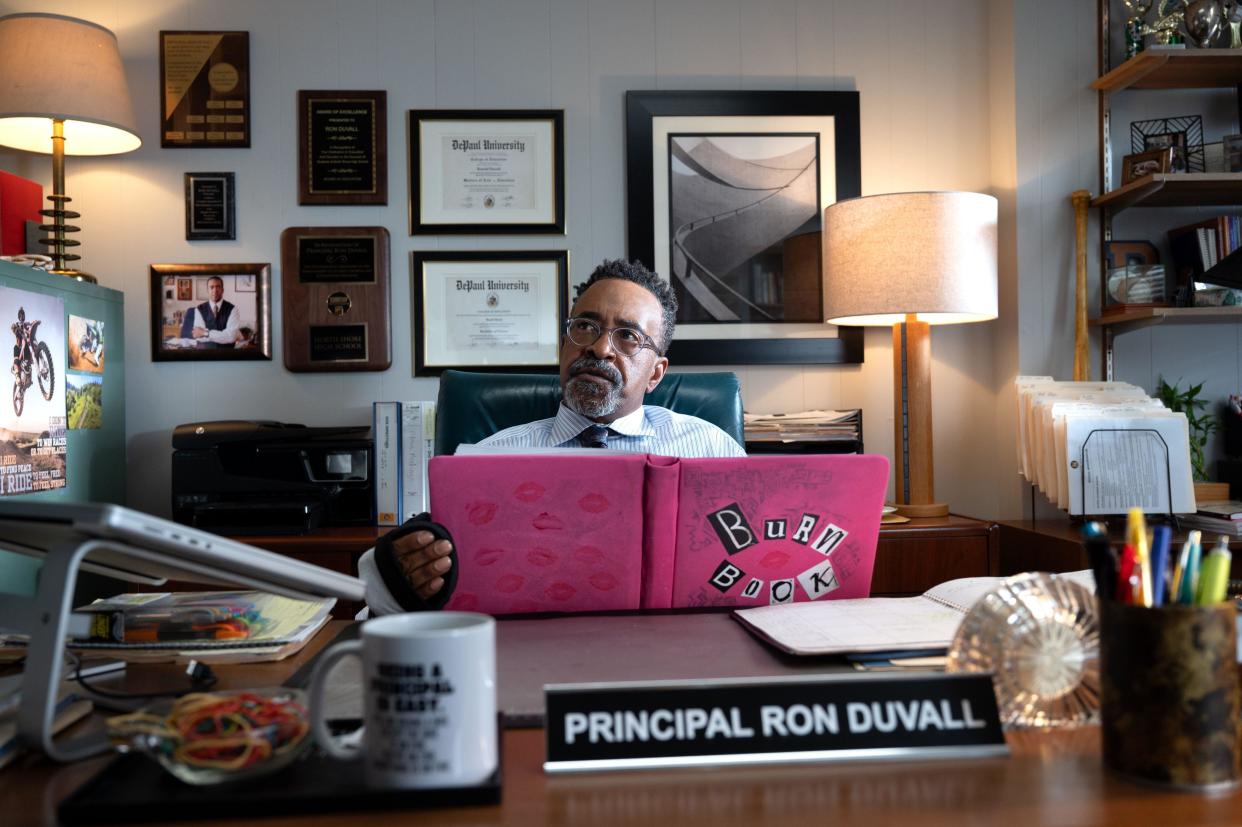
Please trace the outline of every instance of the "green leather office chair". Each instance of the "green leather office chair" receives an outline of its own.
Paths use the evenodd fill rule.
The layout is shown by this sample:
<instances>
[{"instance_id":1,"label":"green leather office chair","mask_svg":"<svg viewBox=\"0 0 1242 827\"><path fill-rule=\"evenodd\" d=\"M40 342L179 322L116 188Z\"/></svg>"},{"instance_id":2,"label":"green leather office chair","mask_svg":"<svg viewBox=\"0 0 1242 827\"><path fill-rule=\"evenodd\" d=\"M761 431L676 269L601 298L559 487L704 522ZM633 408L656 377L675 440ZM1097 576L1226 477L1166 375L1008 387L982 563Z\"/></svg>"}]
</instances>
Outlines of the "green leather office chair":
<instances>
[{"instance_id":1,"label":"green leather office chair","mask_svg":"<svg viewBox=\"0 0 1242 827\"><path fill-rule=\"evenodd\" d=\"M436 420L435 451L437 455L453 454L459 444L477 442L505 428L555 416L561 397L559 378L557 374L503 374L447 370L441 373ZM743 413L739 380L732 372L666 374L659 386L645 398L644 402L703 419L716 425L743 446Z\"/></svg>"}]
</instances>

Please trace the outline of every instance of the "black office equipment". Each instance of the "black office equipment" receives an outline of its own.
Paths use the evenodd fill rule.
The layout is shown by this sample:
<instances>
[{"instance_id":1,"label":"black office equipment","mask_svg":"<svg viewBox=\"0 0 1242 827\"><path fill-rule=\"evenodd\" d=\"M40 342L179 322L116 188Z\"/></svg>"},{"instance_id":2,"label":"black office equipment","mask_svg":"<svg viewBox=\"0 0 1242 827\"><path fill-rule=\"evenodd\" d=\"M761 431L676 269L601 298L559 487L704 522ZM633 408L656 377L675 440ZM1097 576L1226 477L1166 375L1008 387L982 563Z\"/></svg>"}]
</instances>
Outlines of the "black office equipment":
<instances>
[{"instance_id":1,"label":"black office equipment","mask_svg":"<svg viewBox=\"0 0 1242 827\"><path fill-rule=\"evenodd\" d=\"M172 510L174 521L223 534L298 534L326 526L373 525L373 444L368 427L311 427L267 421L229 420L178 425L172 439Z\"/></svg>"}]
</instances>

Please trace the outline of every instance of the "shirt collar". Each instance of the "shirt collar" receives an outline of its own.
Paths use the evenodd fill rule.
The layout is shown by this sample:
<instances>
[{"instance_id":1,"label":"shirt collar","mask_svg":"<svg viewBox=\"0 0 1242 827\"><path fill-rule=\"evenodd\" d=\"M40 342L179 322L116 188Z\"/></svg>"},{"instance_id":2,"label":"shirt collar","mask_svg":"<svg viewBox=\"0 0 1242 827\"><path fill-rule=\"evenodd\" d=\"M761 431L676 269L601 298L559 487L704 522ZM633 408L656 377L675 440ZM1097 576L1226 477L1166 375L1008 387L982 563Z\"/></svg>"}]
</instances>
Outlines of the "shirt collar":
<instances>
[{"instance_id":1,"label":"shirt collar","mask_svg":"<svg viewBox=\"0 0 1242 827\"><path fill-rule=\"evenodd\" d=\"M553 445L558 446L576 439L581 432L589 426L597 423L561 404L553 423L550 436ZM648 421L644 405L634 411L608 424L608 428L619 435L637 437L651 436L655 434L655 427Z\"/></svg>"}]
</instances>

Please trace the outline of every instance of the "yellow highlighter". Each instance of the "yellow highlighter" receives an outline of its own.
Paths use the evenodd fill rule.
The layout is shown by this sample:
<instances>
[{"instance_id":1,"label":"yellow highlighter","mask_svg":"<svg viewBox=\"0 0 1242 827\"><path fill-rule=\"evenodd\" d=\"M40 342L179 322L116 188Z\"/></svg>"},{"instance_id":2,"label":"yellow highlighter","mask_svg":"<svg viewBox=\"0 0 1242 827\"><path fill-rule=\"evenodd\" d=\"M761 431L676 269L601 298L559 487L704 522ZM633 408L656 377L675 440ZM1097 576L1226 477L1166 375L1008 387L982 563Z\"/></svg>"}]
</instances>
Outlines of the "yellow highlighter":
<instances>
[{"instance_id":1,"label":"yellow highlighter","mask_svg":"<svg viewBox=\"0 0 1242 827\"><path fill-rule=\"evenodd\" d=\"M1200 572L1196 601L1197 605L1214 605L1225 600L1227 593L1227 584L1231 558L1227 537L1221 536L1212 551L1203 560Z\"/></svg>"},{"instance_id":2,"label":"yellow highlighter","mask_svg":"<svg viewBox=\"0 0 1242 827\"><path fill-rule=\"evenodd\" d=\"M1136 567L1140 576L1133 600L1134 604L1150 607L1152 603L1152 592L1148 536L1142 508L1129 508L1127 522L1127 541L1133 548L1135 552Z\"/></svg>"}]
</instances>

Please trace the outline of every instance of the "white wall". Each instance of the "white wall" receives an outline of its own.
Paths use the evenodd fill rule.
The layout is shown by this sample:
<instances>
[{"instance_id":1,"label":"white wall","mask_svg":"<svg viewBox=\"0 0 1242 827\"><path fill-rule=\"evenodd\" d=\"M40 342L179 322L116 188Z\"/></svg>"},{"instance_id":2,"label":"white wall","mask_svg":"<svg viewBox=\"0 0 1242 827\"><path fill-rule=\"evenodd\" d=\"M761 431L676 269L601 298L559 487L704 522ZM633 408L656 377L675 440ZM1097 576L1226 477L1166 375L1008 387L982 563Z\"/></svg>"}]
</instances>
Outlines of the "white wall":
<instances>
[{"instance_id":1,"label":"white wall","mask_svg":"<svg viewBox=\"0 0 1242 827\"><path fill-rule=\"evenodd\" d=\"M1042 326L1065 324L1062 289L1051 284L1069 274L1068 215L1057 214L1082 171L1078 144L1092 146L1078 99L1080 63L1093 61L1089 34L1075 24L1077 0L908 0L889 4L863 0L333 0L101 1L34 0L1 4L6 11L48 11L91 19L117 32L144 141L143 149L123 157L69 160L67 189L82 214L84 267L126 293L130 505L166 514L171 427L203 418L260 417L315 424L365 423L375 398L435 398L435 379L411 379L409 253L413 249L570 248L575 282L598 260L625 254L623 91L630 89L856 89L861 93L863 193L931 189L1002 190L1020 226L1009 229L1007 315L997 322L936 329L933 338L937 494L961 513L992 517L1021 500L1014 494L1003 508L1005 474L979 461L981 451L1003 459L1012 449L1003 434L1008 416L998 399L1015 369L1016 343L1030 337L1062 354ZM392 235L393 367L379 374L291 374L282 368L280 301L274 302L274 360L270 363L151 364L149 357L147 264L154 262L270 261L279 297L278 234L289 225L385 225ZM567 237L409 237L406 224L405 110L440 107L554 107L566 110ZM161 29L242 29L251 32L252 148L248 150L159 149L157 32ZM297 207L294 97L298 89L387 89L389 104L390 204L386 207ZM747 409L766 412L840 406L863 407L868 450L892 455L891 333L869 329L863 366L738 367ZM239 234L236 242L184 242L182 172L214 170L237 172ZM0 167L49 183L47 158L0 153ZM1010 64L1018 92L998 90L989 48ZM1018 288L1017 260L1050 277L1030 295ZM1032 17L1049 60L1023 37ZM1014 150L1013 102L993 112L998 97L1016 99L1019 122ZM1010 29L988 15L1014 2Z\"/></svg>"}]
</instances>

